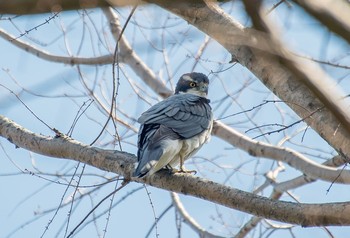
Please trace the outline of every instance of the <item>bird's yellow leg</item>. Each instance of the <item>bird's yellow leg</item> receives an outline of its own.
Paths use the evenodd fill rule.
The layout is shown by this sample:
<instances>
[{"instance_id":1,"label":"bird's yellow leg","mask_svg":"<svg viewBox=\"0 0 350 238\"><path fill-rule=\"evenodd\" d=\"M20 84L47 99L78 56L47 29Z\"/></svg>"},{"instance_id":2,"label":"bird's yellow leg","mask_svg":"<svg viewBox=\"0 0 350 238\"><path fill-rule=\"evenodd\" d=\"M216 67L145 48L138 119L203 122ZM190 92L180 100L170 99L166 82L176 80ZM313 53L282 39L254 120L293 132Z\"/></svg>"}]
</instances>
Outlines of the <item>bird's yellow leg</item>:
<instances>
[{"instance_id":1,"label":"bird's yellow leg","mask_svg":"<svg viewBox=\"0 0 350 238\"><path fill-rule=\"evenodd\" d=\"M176 173L191 173L195 174L198 172L195 170L186 170L184 166L184 160L181 156L180 159L180 168L177 172L176 170Z\"/></svg>"}]
</instances>

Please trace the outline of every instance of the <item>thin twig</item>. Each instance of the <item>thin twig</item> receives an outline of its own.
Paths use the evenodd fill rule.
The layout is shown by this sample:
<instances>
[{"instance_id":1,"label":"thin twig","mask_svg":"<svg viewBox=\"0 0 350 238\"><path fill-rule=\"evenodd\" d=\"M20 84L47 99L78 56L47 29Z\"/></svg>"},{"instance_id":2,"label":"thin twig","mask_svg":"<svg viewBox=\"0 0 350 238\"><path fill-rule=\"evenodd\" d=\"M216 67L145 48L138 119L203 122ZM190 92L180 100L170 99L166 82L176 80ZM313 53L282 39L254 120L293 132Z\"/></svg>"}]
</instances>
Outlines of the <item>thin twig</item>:
<instances>
[{"instance_id":1,"label":"thin twig","mask_svg":"<svg viewBox=\"0 0 350 238\"><path fill-rule=\"evenodd\" d=\"M133 13L135 12L137 5L135 5L132 10L122 30L116 43L116 45L114 53L114 58L112 67L113 81L112 100L109 115L102 129L96 138L89 144L92 145L99 139L106 128L109 122L112 117L114 107L115 103L116 96L117 90L115 76L115 64L117 63L118 68L117 66L118 71L116 72L119 72L119 54L118 55L119 42ZM118 79L118 86L119 84L119 73L118 73L117 81ZM119 141L119 145L121 148L120 139Z\"/></svg>"},{"instance_id":2,"label":"thin twig","mask_svg":"<svg viewBox=\"0 0 350 238\"><path fill-rule=\"evenodd\" d=\"M66 238L72 237L72 236L74 233L84 222L100 205L107 199L114 194L119 191L126 186L129 182L125 182L117 189L113 191L106 196L98 203L97 204L93 209L88 212L88 213L79 223L68 235Z\"/></svg>"}]
</instances>

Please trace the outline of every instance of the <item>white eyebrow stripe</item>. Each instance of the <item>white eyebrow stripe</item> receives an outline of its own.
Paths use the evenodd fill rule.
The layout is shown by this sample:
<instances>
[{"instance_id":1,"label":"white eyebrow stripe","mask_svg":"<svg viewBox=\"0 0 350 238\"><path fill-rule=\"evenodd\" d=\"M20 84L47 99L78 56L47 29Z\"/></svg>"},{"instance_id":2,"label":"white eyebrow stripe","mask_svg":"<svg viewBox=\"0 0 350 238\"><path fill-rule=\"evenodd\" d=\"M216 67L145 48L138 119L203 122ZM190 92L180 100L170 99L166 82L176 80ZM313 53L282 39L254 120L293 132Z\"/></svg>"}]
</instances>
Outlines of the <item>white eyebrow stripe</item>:
<instances>
[{"instance_id":1,"label":"white eyebrow stripe","mask_svg":"<svg viewBox=\"0 0 350 238\"><path fill-rule=\"evenodd\" d=\"M185 74L182 78L185 80L189 81L193 81L193 80L190 76L186 75Z\"/></svg>"}]
</instances>

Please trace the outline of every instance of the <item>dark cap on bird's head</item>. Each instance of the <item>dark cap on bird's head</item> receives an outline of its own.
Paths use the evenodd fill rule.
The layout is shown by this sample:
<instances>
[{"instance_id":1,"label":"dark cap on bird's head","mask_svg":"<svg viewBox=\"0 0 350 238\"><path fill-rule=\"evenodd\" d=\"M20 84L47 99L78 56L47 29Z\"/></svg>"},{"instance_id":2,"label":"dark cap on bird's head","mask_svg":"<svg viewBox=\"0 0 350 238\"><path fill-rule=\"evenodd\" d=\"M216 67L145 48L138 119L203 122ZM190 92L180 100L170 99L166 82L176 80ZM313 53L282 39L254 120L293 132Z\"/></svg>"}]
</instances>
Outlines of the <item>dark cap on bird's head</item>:
<instances>
[{"instance_id":1,"label":"dark cap on bird's head","mask_svg":"<svg viewBox=\"0 0 350 238\"><path fill-rule=\"evenodd\" d=\"M206 97L208 93L208 89L209 81L208 77L202 73L194 72L190 73L188 73L181 76L176 86L175 93L175 94L186 93L194 94L202 97Z\"/></svg>"}]
</instances>

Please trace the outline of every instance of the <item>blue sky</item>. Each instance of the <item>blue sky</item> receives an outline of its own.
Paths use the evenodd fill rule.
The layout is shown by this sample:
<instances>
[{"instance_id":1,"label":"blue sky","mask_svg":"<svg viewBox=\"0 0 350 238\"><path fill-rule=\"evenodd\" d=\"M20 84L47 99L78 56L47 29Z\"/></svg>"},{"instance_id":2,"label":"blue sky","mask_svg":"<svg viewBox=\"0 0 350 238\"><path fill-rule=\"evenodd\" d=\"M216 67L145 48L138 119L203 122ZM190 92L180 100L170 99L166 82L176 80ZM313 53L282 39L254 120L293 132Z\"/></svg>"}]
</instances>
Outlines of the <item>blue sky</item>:
<instances>
[{"instance_id":1,"label":"blue sky","mask_svg":"<svg viewBox=\"0 0 350 238\"><path fill-rule=\"evenodd\" d=\"M0 39L0 83L19 95L22 101L44 122L64 133L68 132L80 107L91 100L83 83L96 90L96 94L105 105L109 105L112 73L111 65L77 67L42 60L19 49L4 39ZM45 157L16 148L5 140L0 138L0 184L4 191L0 208L1 237L23 237L29 235L40 238L55 210L29 224L25 225L39 214L56 207L62 201L66 201L74 191L65 186L54 182L67 183L76 169L79 173L84 166L73 161ZM133 49L170 89L182 74L191 70L196 63L195 71L207 73L229 68L230 54L212 39L197 65L195 56L206 35L182 20L157 7L151 6L139 7L125 33ZM51 22L32 31L21 39L53 54L67 55L67 47L75 55L90 57L108 54L108 47L114 47L114 42L109 34L108 25L101 11L96 8L86 12L64 12ZM214 137L187 165L199 171L197 175L223 183L229 175L228 185L250 192L264 182L264 174L277 164L268 159L256 159ZM272 17L283 29L281 36L286 46L303 55L343 64L349 64L349 46L334 35L329 35L327 31L298 8L289 9L282 4ZM158 217L171 203L169 192L147 186L151 195L139 184L131 184L116 194L113 202L122 201L111 212L106 237L144 237L154 222L154 211ZM216 118L250 109L266 100L278 99L259 81L241 65L237 64L226 71L209 76L211 83L209 95ZM251 217L246 214L209 203L203 200L181 195L184 205L199 224L215 234L231 237ZM135 119L152 104L161 99L137 77L128 66L122 65L117 102L118 116L138 129ZM290 109L281 103L271 103L254 111L221 120L243 133L259 125L279 123L288 124L299 119ZM303 123L282 132L260 139L275 145L288 135L294 136L284 145L302 152L318 162L322 162L336 153L310 128L301 142ZM0 87L0 113L36 133L53 136L52 132L32 115L20 101L4 87ZM320 182L294 190L293 194L302 202L317 203L350 200L350 194L347 186L335 184L328 194L329 183ZM72 134L73 138L87 144L91 143L100 131L107 117L95 101L77 123ZM74 228L96 203L116 187L115 182L101 187L82 200L73 211L68 231ZM38 25L48 19L50 13L32 16L20 16L9 21L3 16L0 27L15 36ZM81 194L92 190L97 185L116 175L87 166L81 181ZM160 237L176 237L177 231L174 208L171 208L156 225ZM66 228L65 223L69 209L67 205L59 211L43 237L55 237L58 231ZM123 150L136 154L136 134L124 126L117 126L118 132L123 138ZM245 25L250 25L239 3L235 2L223 6L231 15ZM320 228L293 228L297 237L328 237L325 231ZM325 67L326 71L343 86L348 84L349 71ZM96 146L110 149L118 148L113 142L113 126L111 125ZM98 237L94 223L90 223L74 237ZM287 166L287 170L278 176L280 182L302 174ZM181 222L181 233L183 237L192 237L196 234L185 224ZM101 235L108 215L104 214L96 223ZM336 237L342 237L349 228L330 228ZM130 12L130 8L117 9L123 23ZM132 89L135 84L143 90L144 100L137 96ZM111 201L107 200L97 209L96 216L107 209ZM271 237L289 236L289 230L278 230ZM262 132L254 130L246 134L253 137ZM54 175L67 173L66 178ZM34 176L20 171L32 171ZM154 229L149 237L156 237ZM271 191L266 190L264 195L268 196ZM292 200L287 195L283 200ZM223 100L227 93L231 96ZM57 236L63 237L64 231ZM253 236L259 236L258 231Z\"/></svg>"}]
</instances>

